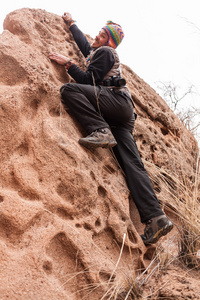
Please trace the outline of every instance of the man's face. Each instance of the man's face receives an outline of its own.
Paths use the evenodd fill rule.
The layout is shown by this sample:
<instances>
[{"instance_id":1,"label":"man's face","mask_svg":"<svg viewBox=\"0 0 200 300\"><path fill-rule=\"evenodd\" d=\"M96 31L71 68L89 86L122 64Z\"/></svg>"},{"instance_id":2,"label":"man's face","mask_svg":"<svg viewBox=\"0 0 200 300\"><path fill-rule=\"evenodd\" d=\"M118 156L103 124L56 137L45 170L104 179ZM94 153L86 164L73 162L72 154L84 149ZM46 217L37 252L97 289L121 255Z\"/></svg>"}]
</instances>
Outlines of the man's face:
<instances>
[{"instance_id":1,"label":"man's face","mask_svg":"<svg viewBox=\"0 0 200 300\"><path fill-rule=\"evenodd\" d=\"M107 45L108 40L108 36L105 30L103 28L95 38L94 42L92 43L91 47L96 48L98 48L105 45L106 43Z\"/></svg>"}]
</instances>

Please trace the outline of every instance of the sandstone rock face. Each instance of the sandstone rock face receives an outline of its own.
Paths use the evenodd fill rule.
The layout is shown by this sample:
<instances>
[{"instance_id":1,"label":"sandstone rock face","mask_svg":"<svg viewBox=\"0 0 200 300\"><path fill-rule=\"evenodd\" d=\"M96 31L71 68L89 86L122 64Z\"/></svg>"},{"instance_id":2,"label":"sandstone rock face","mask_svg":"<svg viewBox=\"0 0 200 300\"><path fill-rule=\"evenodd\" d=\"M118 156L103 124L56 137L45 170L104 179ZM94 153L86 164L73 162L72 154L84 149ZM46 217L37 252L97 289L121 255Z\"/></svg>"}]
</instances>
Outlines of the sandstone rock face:
<instances>
[{"instance_id":1,"label":"sandstone rock face","mask_svg":"<svg viewBox=\"0 0 200 300\"><path fill-rule=\"evenodd\" d=\"M71 57L83 69L85 62L70 33L65 27L62 18L42 10L21 9L10 13L4 21L4 31L0 37L0 130L1 144L0 177L0 274L1 281L0 290L0 299L70 299L100 299L109 286L107 281L120 281L124 274L130 275L135 270L144 268L146 248L141 241L139 234L142 230L137 211L130 200L132 221L129 211L129 194L124 177L110 150L101 149L90 151L81 147L76 141L85 134L82 128L69 112L65 112L60 102L59 88L70 79L63 67L47 59L50 52L55 51ZM170 202L170 197L156 179L152 166L158 166L170 174L183 175L188 178L193 177L197 154L197 144L193 136L185 129L171 110L155 91L126 66L123 66L123 73L127 81L135 103L138 116L135 131L135 136L141 156L150 173L160 200ZM122 246L123 250L119 264L117 264Z\"/></svg>"}]
</instances>

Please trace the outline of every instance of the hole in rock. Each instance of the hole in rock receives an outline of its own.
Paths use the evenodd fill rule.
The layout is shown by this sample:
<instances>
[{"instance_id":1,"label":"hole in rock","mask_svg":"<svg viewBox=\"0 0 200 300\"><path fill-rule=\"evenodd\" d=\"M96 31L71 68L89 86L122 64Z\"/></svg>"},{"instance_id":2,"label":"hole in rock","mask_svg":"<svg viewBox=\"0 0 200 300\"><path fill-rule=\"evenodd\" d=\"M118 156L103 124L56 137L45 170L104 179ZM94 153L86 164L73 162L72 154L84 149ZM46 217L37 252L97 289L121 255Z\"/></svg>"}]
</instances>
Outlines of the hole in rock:
<instances>
[{"instance_id":1,"label":"hole in rock","mask_svg":"<svg viewBox=\"0 0 200 300\"><path fill-rule=\"evenodd\" d=\"M105 282L106 282L110 279L111 275L109 272L104 271L100 271L99 274L100 279ZM111 279L111 282L114 281L115 277L115 275L113 275Z\"/></svg>"},{"instance_id":2,"label":"hole in rock","mask_svg":"<svg viewBox=\"0 0 200 300\"><path fill-rule=\"evenodd\" d=\"M92 172L91 170L90 175L93 180L96 180L95 175L93 171Z\"/></svg>"},{"instance_id":3,"label":"hole in rock","mask_svg":"<svg viewBox=\"0 0 200 300\"><path fill-rule=\"evenodd\" d=\"M167 135L169 132L168 128L164 127L163 128L162 126L161 131L163 135Z\"/></svg>"},{"instance_id":4,"label":"hole in rock","mask_svg":"<svg viewBox=\"0 0 200 300\"><path fill-rule=\"evenodd\" d=\"M65 209L61 208L58 208L57 211L58 216L64 219L69 219L73 220L73 219L72 215L68 213Z\"/></svg>"},{"instance_id":5,"label":"hole in rock","mask_svg":"<svg viewBox=\"0 0 200 300\"><path fill-rule=\"evenodd\" d=\"M92 229L92 226L88 223L84 223L83 227L85 228L83 229L90 230Z\"/></svg>"},{"instance_id":6,"label":"hole in rock","mask_svg":"<svg viewBox=\"0 0 200 300\"><path fill-rule=\"evenodd\" d=\"M65 200L71 203L72 204L74 204L75 192L75 190L72 184L70 183L67 184L69 185L63 184L62 182L58 185L57 189L57 193Z\"/></svg>"},{"instance_id":7,"label":"hole in rock","mask_svg":"<svg viewBox=\"0 0 200 300\"><path fill-rule=\"evenodd\" d=\"M101 226L101 222L100 217L96 220L95 225L96 227Z\"/></svg>"},{"instance_id":8,"label":"hole in rock","mask_svg":"<svg viewBox=\"0 0 200 300\"><path fill-rule=\"evenodd\" d=\"M75 55L74 54L72 51L68 51L68 55L71 56Z\"/></svg>"},{"instance_id":9,"label":"hole in rock","mask_svg":"<svg viewBox=\"0 0 200 300\"><path fill-rule=\"evenodd\" d=\"M49 113L52 117L56 117L60 116L61 113L59 108L52 108L49 112Z\"/></svg>"},{"instance_id":10,"label":"hole in rock","mask_svg":"<svg viewBox=\"0 0 200 300\"><path fill-rule=\"evenodd\" d=\"M25 142L21 144L17 149L17 153L21 156L25 156L28 152L28 144Z\"/></svg>"},{"instance_id":11,"label":"hole in rock","mask_svg":"<svg viewBox=\"0 0 200 300\"><path fill-rule=\"evenodd\" d=\"M149 129L152 133L153 130L152 127L149 127Z\"/></svg>"},{"instance_id":12,"label":"hole in rock","mask_svg":"<svg viewBox=\"0 0 200 300\"><path fill-rule=\"evenodd\" d=\"M166 147L171 148L171 144L167 142L165 143Z\"/></svg>"},{"instance_id":13,"label":"hole in rock","mask_svg":"<svg viewBox=\"0 0 200 300\"><path fill-rule=\"evenodd\" d=\"M106 189L104 187L100 186L98 188L98 192L99 196L104 197L106 197L107 193Z\"/></svg>"},{"instance_id":14,"label":"hole in rock","mask_svg":"<svg viewBox=\"0 0 200 300\"><path fill-rule=\"evenodd\" d=\"M32 100L32 102L30 103L30 107L35 110L37 110L41 101L37 99L36 99Z\"/></svg>"},{"instance_id":15,"label":"hole in rock","mask_svg":"<svg viewBox=\"0 0 200 300\"><path fill-rule=\"evenodd\" d=\"M78 228L81 228L81 224L78 223L74 225Z\"/></svg>"},{"instance_id":16,"label":"hole in rock","mask_svg":"<svg viewBox=\"0 0 200 300\"><path fill-rule=\"evenodd\" d=\"M45 261L43 265L43 267L44 271L48 274L51 274L52 272L52 262L48 261Z\"/></svg>"},{"instance_id":17,"label":"hole in rock","mask_svg":"<svg viewBox=\"0 0 200 300\"><path fill-rule=\"evenodd\" d=\"M152 152L156 151L157 149L158 148L154 145L151 145L150 148Z\"/></svg>"},{"instance_id":18,"label":"hole in rock","mask_svg":"<svg viewBox=\"0 0 200 300\"><path fill-rule=\"evenodd\" d=\"M86 295L82 294L83 288L88 283L86 275L84 272L85 268L80 257L80 250L76 244L76 242L69 238L64 232L60 232L53 237L46 250L48 256L52 261L54 273L55 278L59 280L63 288L70 294L76 294L78 299L86 299ZM47 263L47 270L49 265ZM69 299L75 299L73 298L69 297Z\"/></svg>"}]
</instances>

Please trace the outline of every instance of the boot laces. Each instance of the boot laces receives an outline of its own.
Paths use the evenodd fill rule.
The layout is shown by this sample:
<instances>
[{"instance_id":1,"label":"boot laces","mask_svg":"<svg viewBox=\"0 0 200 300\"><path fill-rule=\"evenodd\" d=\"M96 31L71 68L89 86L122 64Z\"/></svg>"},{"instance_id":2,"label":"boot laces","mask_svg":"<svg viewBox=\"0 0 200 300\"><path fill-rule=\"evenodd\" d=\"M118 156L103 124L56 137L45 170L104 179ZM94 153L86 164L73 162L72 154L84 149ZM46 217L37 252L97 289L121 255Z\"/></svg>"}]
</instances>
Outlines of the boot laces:
<instances>
[{"instance_id":1,"label":"boot laces","mask_svg":"<svg viewBox=\"0 0 200 300\"><path fill-rule=\"evenodd\" d=\"M151 228L152 220L153 219L151 219L147 221L146 224L145 231L144 232L145 234L148 233L149 229Z\"/></svg>"},{"instance_id":2,"label":"boot laces","mask_svg":"<svg viewBox=\"0 0 200 300\"><path fill-rule=\"evenodd\" d=\"M108 133L104 130L106 129L98 129L94 131L88 136L93 137L98 137L100 133L101 134L105 134L104 135Z\"/></svg>"},{"instance_id":3,"label":"boot laces","mask_svg":"<svg viewBox=\"0 0 200 300\"><path fill-rule=\"evenodd\" d=\"M94 136L95 137L99 136L98 135L98 130L93 131L89 136L92 137Z\"/></svg>"}]
</instances>

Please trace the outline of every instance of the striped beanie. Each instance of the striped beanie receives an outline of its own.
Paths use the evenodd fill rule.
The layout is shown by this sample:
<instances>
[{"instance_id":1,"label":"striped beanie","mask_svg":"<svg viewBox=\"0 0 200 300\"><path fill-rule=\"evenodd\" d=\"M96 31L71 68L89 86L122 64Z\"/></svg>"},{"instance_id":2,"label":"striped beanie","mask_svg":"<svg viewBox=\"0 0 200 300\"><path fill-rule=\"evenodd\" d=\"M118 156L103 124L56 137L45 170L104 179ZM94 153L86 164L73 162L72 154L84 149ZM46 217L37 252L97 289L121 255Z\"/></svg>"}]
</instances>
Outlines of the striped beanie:
<instances>
[{"instance_id":1,"label":"striped beanie","mask_svg":"<svg viewBox=\"0 0 200 300\"><path fill-rule=\"evenodd\" d=\"M122 30L121 26L117 24L112 22L113 21L107 21L107 24L101 29L104 29L108 35L108 43L106 45L111 47L115 49L121 42L124 36L123 30Z\"/></svg>"}]
</instances>

